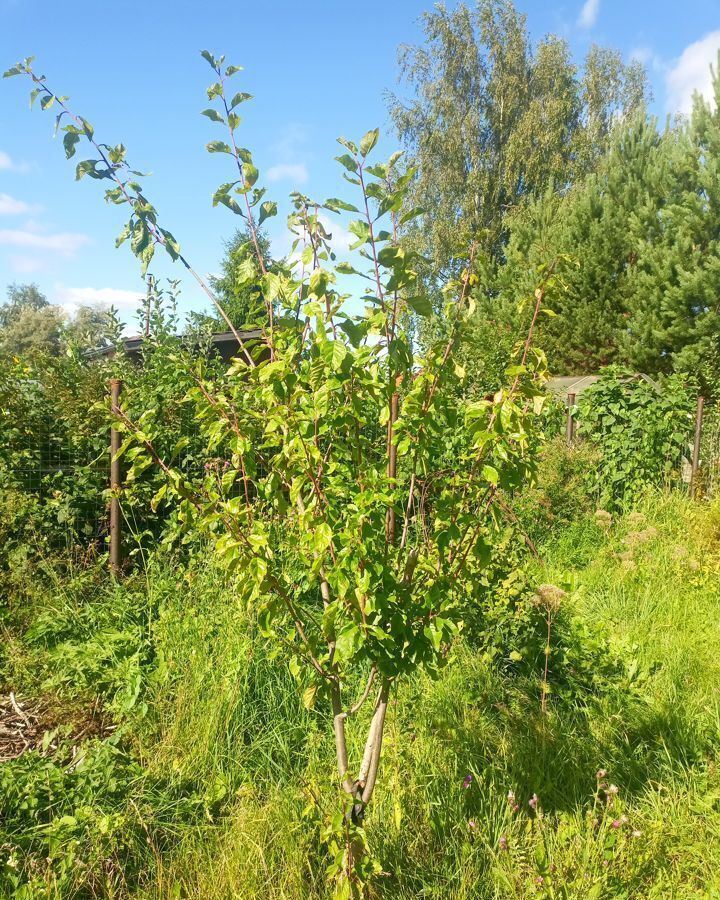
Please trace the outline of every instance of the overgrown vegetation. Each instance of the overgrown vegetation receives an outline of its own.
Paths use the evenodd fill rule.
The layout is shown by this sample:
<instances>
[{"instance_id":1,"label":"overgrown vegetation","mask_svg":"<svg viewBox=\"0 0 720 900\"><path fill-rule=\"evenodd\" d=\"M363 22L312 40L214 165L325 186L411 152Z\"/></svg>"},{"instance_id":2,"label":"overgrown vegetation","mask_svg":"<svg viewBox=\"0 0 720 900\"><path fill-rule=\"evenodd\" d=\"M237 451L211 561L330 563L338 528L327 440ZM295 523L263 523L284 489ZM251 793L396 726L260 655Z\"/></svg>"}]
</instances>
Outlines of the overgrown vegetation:
<instances>
[{"instance_id":1,"label":"overgrown vegetation","mask_svg":"<svg viewBox=\"0 0 720 900\"><path fill-rule=\"evenodd\" d=\"M405 57L418 102L393 111L412 158L376 162L377 128L356 142L341 137L339 161L356 201L291 194L291 255L274 260L262 229L278 208L266 195L250 150L239 145L239 110L251 97L229 87L239 68L203 50L213 73L204 117L224 132L206 148L229 159L233 180L219 185L212 201L244 219L215 278L200 275L151 201L122 143L108 145L26 59L5 73L32 81L31 101L55 113L67 159L88 148L75 173L106 185L105 199L128 214L120 237L138 259L147 290L139 314L143 336L139 359L126 356L114 316L66 325L34 286L14 286L0 312L0 626L4 637L0 660L0 894L13 898L498 897L608 898L712 895L720 890L720 781L717 776L720 534L719 502L691 499L679 477L691 436L696 383L713 396L718 332L713 283L717 111L698 99L691 121L660 134L643 113L644 74L596 47L579 74L555 37L531 47L522 19L506 0L482 0L475 11L440 9L426 18L430 48ZM546 347L557 366L595 367L617 359L662 375L656 380L612 366L579 397L576 440L564 438L564 405L546 392ZM125 566L111 578L107 564L107 438L110 425L122 433ZM148 271L158 249L183 266L215 306L181 327L176 310L179 282L162 287ZM326 218L350 213L354 261L336 259ZM238 352L228 367L214 351L210 331L230 329ZM112 375L125 383L120 403L110 408L105 384Z\"/></svg>"}]
</instances>

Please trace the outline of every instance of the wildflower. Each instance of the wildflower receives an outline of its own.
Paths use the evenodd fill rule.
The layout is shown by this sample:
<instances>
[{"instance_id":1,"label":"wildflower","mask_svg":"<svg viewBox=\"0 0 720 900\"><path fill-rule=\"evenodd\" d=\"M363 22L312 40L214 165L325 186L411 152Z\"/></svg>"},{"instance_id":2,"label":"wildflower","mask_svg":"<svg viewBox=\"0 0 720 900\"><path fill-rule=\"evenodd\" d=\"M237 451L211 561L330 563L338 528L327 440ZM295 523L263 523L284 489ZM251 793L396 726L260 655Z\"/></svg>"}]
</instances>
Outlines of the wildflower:
<instances>
[{"instance_id":1,"label":"wildflower","mask_svg":"<svg viewBox=\"0 0 720 900\"><path fill-rule=\"evenodd\" d=\"M544 884L544 878L541 876L537 876L536 880L535 881L536 884L540 885Z\"/></svg>"},{"instance_id":2,"label":"wildflower","mask_svg":"<svg viewBox=\"0 0 720 900\"><path fill-rule=\"evenodd\" d=\"M606 778L608 773L606 769L602 768L597 771L596 776L597 780L600 781Z\"/></svg>"},{"instance_id":3,"label":"wildflower","mask_svg":"<svg viewBox=\"0 0 720 900\"><path fill-rule=\"evenodd\" d=\"M537 794L534 793L531 798L528 802L529 806L534 810L538 809L537 808L538 802L538 798Z\"/></svg>"},{"instance_id":4,"label":"wildflower","mask_svg":"<svg viewBox=\"0 0 720 900\"><path fill-rule=\"evenodd\" d=\"M620 824L624 825L628 823L628 821L629 821L627 816L623 814L620 818Z\"/></svg>"},{"instance_id":5,"label":"wildflower","mask_svg":"<svg viewBox=\"0 0 720 900\"><path fill-rule=\"evenodd\" d=\"M468 827L471 831L475 831L477 827L477 823L473 820L469 820L468 823Z\"/></svg>"},{"instance_id":6,"label":"wildflower","mask_svg":"<svg viewBox=\"0 0 720 900\"><path fill-rule=\"evenodd\" d=\"M611 797L617 796L619 792L619 788L614 784L610 784L607 790L607 794Z\"/></svg>"},{"instance_id":7,"label":"wildflower","mask_svg":"<svg viewBox=\"0 0 720 900\"><path fill-rule=\"evenodd\" d=\"M631 834L632 838L637 838L641 837L642 833L640 830L634 829Z\"/></svg>"},{"instance_id":8,"label":"wildflower","mask_svg":"<svg viewBox=\"0 0 720 900\"><path fill-rule=\"evenodd\" d=\"M614 829L618 829L622 826L620 820L615 819L617 820L613 820L612 824L612 828Z\"/></svg>"},{"instance_id":9,"label":"wildflower","mask_svg":"<svg viewBox=\"0 0 720 900\"><path fill-rule=\"evenodd\" d=\"M473 778L472 774L468 773L465 777L463 781L463 788L467 790L470 786L473 780Z\"/></svg>"},{"instance_id":10,"label":"wildflower","mask_svg":"<svg viewBox=\"0 0 720 900\"><path fill-rule=\"evenodd\" d=\"M512 811L513 813L517 813L519 810L520 809L519 804L515 803L512 807Z\"/></svg>"},{"instance_id":11,"label":"wildflower","mask_svg":"<svg viewBox=\"0 0 720 900\"><path fill-rule=\"evenodd\" d=\"M509 789L507 796L508 801L512 804L515 800L515 795L513 791Z\"/></svg>"},{"instance_id":12,"label":"wildflower","mask_svg":"<svg viewBox=\"0 0 720 900\"><path fill-rule=\"evenodd\" d=\"M603 860L603 864L602 862L603 867L608 867L609 865L609 861L607 860Z\"/></svg>"},{"instance_id":13,"label":"wildflower","mask_svg":"<svg viewBox=\"0 0 720 900\"><path fill-rule=\"evenodd\" d=\"M506 851L508 848L508 844L507 839L505 835L501 835L499 839L498 846L501 851Z\"/></svg>"}]
</instances>

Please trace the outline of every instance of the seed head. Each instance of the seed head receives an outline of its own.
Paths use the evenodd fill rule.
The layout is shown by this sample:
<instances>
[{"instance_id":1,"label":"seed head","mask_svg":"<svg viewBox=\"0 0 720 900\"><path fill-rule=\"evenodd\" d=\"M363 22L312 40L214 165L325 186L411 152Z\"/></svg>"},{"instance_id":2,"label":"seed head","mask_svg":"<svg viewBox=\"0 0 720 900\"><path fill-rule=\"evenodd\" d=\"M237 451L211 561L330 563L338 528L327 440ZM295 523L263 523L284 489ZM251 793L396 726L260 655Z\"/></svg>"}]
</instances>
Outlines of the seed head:
<instances>
[{"instance_id":1,"label":"seed head","mask_svg":"<svg viewBox=\"0 0 720 900\"><path fill-rule=\"evenodd\" d=\"M537 587L533 601L535 605L541 607L550 613L556 613L559 609L563 600L566 596L566 592L555 585L549 584L542 584Z\"/></svg>"}]
</instances>

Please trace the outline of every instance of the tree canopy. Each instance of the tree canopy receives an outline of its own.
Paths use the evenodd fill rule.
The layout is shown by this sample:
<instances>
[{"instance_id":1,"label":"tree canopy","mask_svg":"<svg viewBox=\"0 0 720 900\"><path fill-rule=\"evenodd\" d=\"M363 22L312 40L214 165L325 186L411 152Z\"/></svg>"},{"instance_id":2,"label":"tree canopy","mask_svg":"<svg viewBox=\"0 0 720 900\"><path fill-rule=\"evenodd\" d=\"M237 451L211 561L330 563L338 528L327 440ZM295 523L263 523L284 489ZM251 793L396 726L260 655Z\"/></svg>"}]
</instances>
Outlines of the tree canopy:
<instances>
[{"instance_id":1,"label":"tree canopy","mask_svg":"<svg viewBox=\"0 0 720 900\"><path fill-rule=\"evenodd\" d=\"M618 52L592 46L581 68L573 63L567 41L552 35L533 45L524 18L509 0L480 0L472 8L462 4L450 12L442 5L423 16L426 44L420 47L403 47L400 53L401 75L411 90L409 99L391 94L390 107L394 123L416 171L412 201L427 212L411 230L412 243L442 271L474 241L493 259L502 259L506 234L505 216L524 199L544 192L550 182L564 189L593 169L604 150L614 125L642 107L648 95L645 72L638 63L624 64Z\"/></svg>"}]
</instances>

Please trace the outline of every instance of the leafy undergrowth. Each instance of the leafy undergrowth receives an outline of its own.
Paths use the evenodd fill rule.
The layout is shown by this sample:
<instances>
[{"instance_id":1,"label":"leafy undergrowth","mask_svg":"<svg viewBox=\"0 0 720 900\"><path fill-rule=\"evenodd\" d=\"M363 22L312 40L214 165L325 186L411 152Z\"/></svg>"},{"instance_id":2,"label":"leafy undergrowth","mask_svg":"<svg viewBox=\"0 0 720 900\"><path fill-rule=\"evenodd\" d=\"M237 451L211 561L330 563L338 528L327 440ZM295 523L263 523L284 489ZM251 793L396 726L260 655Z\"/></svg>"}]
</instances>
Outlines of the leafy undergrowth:
<instances>
[{"instance_id":1,"label":"leafy undergrowth","mask_svg":"<svg viewBox=\"0 0 720 900\"><path fill-rule=\"evenodd\" d=\"M527 562L527 583L563 585L553 609L548 681L543 682L544 640L519 589L505 584L513 626L493 633L492 620L453 649L454 660L435 681L422 676L401 685L391 704L381 784L368 824L369 838L384 867L371 886L371 896L399 898L495 898L518 897L617 898L706 897L720 890L720 776L716 768L720 733L720 505L693 504L677 495L656 495L628 517L588 516L554 534L540 548L545 563ZM282 898L325 897L325 864L320 835L336 799L317 790L333 773L324 706L304 709L301 690L282 657L271 657L222 574L205 562L180 571L158 557L144 574L115 587L93 569L39 579L45 586L8 617L16 623L3 660L4 690L86 708L97 702L117 726L109 736L74 742L70 731L0 767L0 895L9 897Z\"/></svg>"}]
</instances>

